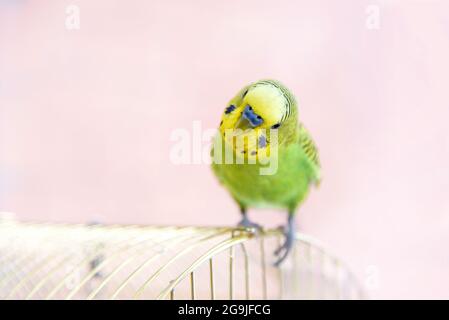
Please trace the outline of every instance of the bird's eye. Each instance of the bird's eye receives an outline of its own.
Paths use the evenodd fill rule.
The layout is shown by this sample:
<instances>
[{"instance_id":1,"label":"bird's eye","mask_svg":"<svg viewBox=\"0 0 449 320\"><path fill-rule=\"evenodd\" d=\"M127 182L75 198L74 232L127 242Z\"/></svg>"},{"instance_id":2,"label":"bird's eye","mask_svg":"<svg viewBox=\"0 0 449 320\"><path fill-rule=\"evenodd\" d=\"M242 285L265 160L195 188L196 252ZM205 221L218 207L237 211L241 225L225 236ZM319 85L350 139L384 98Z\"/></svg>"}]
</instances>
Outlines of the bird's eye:
<instances>
[{"instance_id":1,"label":"bird's eye","mask_svg":"<svg viewBox=\"0 0 449 320\"><path fill-rule=\"evenodd\" d=\"M280 127L280 124L278 123L276 124L271 127L272 129L276 129Z\"/></svg>"},{"instance_id":2,"label":"bird's eye","mask_svg":"<svg viewBox=\"0 0 449 320\"><path fill-rule=\"evenodd\" d=\"M233 105L231 105L227 107L225 111L225 114L228 114L235 110L237 108Z\"/></svg>"}]
</instances>

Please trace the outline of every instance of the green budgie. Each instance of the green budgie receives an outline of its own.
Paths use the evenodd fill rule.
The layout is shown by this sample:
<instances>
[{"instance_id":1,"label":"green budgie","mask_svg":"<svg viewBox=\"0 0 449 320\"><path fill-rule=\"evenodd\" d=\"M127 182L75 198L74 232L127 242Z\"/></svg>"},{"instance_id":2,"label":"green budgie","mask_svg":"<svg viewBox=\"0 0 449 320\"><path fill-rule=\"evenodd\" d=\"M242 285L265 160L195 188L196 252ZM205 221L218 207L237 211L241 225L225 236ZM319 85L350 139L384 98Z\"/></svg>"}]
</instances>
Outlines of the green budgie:
<instances>
[{"instance_id":1,"label":"green budgie","mask_svg":"<svg viewBox=\"0 0 449 320\"><path fill-rule=\"evenodd\" d=\"M244 87L228 104L223 114L218 134L212 148L212 167L215 174L238 204L242 215L240 226L260 228L257 224L250 221L247 215L247 209L251 207L255 208L268 207L284 209L288 211L288 221L284 229L285 241L275 252L277 259L275 265L279 265L288 255L294 243L295 231L295 213L298 205L302 203L308 193L311 184L319 185L320 177L320 165L316 147L309 134L302 124L298 120L298 113L296 100L292 94L285 86L274 80L261 80ZM273 168L272 172L267 168Z\"/></svg>"}]
</instances>

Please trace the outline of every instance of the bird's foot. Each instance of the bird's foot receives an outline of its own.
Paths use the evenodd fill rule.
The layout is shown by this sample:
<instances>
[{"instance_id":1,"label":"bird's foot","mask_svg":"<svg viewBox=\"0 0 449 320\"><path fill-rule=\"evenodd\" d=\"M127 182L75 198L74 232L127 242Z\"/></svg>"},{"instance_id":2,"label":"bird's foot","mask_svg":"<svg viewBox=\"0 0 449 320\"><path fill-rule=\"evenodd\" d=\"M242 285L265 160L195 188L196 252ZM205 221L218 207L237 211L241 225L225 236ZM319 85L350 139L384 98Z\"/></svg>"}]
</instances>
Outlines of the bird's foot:
<instances>
[{"instance_id":1,"label":"bird's foot","mask_svg":"<svg viewBox=\"0 0 449 320\"><path fill-rule=\"evenodd\" d=\"M244 216L240 222L238 224L239 228L240 227L251 229L256 229L256 231L258 231L262 230L262 229L261 225L258 224L251 221L246 217L248 216Z\"/></svg>"},{"instance_id":2,"label":"bird's foot","mask_svg":"<svg viewBox=\"0 0 449 320\"><path fill-rule=\"evenodd\" d=\"M285 235L285 240L283 244L276 249L274 253L277 257L277 259L275 263L274 262L274 266L279 267L280 265L288 256L293 247L295 239L295 230L292 224L289 224L288 228L282 227L284 235Z\"/></svg>"}]
</instances>

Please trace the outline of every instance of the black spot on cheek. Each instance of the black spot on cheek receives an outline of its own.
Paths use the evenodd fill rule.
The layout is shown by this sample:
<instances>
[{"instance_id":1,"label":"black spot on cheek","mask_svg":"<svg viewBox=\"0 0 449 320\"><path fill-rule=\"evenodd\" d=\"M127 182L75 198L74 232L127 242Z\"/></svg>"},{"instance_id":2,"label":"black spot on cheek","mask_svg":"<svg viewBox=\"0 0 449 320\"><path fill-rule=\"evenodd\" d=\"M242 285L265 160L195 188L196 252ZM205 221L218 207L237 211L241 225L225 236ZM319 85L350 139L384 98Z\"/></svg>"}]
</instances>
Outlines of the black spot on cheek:
<instances>
[{"instance_id":1,"label":"black spot on cheek","mask_svg":"<svg viewBox=\"0 0 449 320\"><path fill-rule=\"evenodd\" d=\"M235 110L237 108L233 105L231 105L227 107L225 111L225 114L228 114Z\"/></svg>"},{"instance_id":2,"label":"black spot on cheek","mask_svg":"<svg viewBox=\"0 0 449 320\"><path fill-rule=\"evenodd\" d=\"M261 148L265 148L267 144L267 141L265 136L260 136L259 139L259 147Z\"/></svg>"},{"instance_id":3,"label":"black spot on cheek","mask_svg":"<svg viewBox=\"0 0 449 320\"><path fill-rule=\"evenodd\" d=\"M276 129L280 127L280 124L278 123L276 124L271 127L272 129Z\"/></svg>"},{"instance_id":4,"label":"black spot on cheek","mask_svg":"<svg viewBox=\"0 0 449 320\"><path fill-rule=\"evenodd\" d=\"M256 151L252 151L251 154L252 155L256 155L258 153Z\"/></svg>"}]
</instances>

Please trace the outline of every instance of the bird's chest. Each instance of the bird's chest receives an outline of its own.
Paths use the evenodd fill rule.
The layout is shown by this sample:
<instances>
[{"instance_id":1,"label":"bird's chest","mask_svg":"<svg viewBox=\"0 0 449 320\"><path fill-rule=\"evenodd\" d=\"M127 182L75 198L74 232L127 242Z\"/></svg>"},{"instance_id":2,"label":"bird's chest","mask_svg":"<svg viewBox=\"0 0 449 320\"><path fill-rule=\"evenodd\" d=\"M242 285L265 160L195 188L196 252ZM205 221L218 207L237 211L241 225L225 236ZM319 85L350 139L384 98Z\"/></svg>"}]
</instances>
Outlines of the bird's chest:
<instances>
[{"instance_id":1,"label":"bird's chest","mask_svg":"<svg viewBox=\"0 0 449 320\"><path fill-rule=\"evenodd\" d=\"M298 201L304 196L307 191L309 182L305 168L301 167L299 159L293 154L288 154L272 160L272 162L265 165L255 164L232 165L223 167L223 177L231 192L240 202L248 206L255 207L287 207Z\"/></svg>"}]
</instances>

